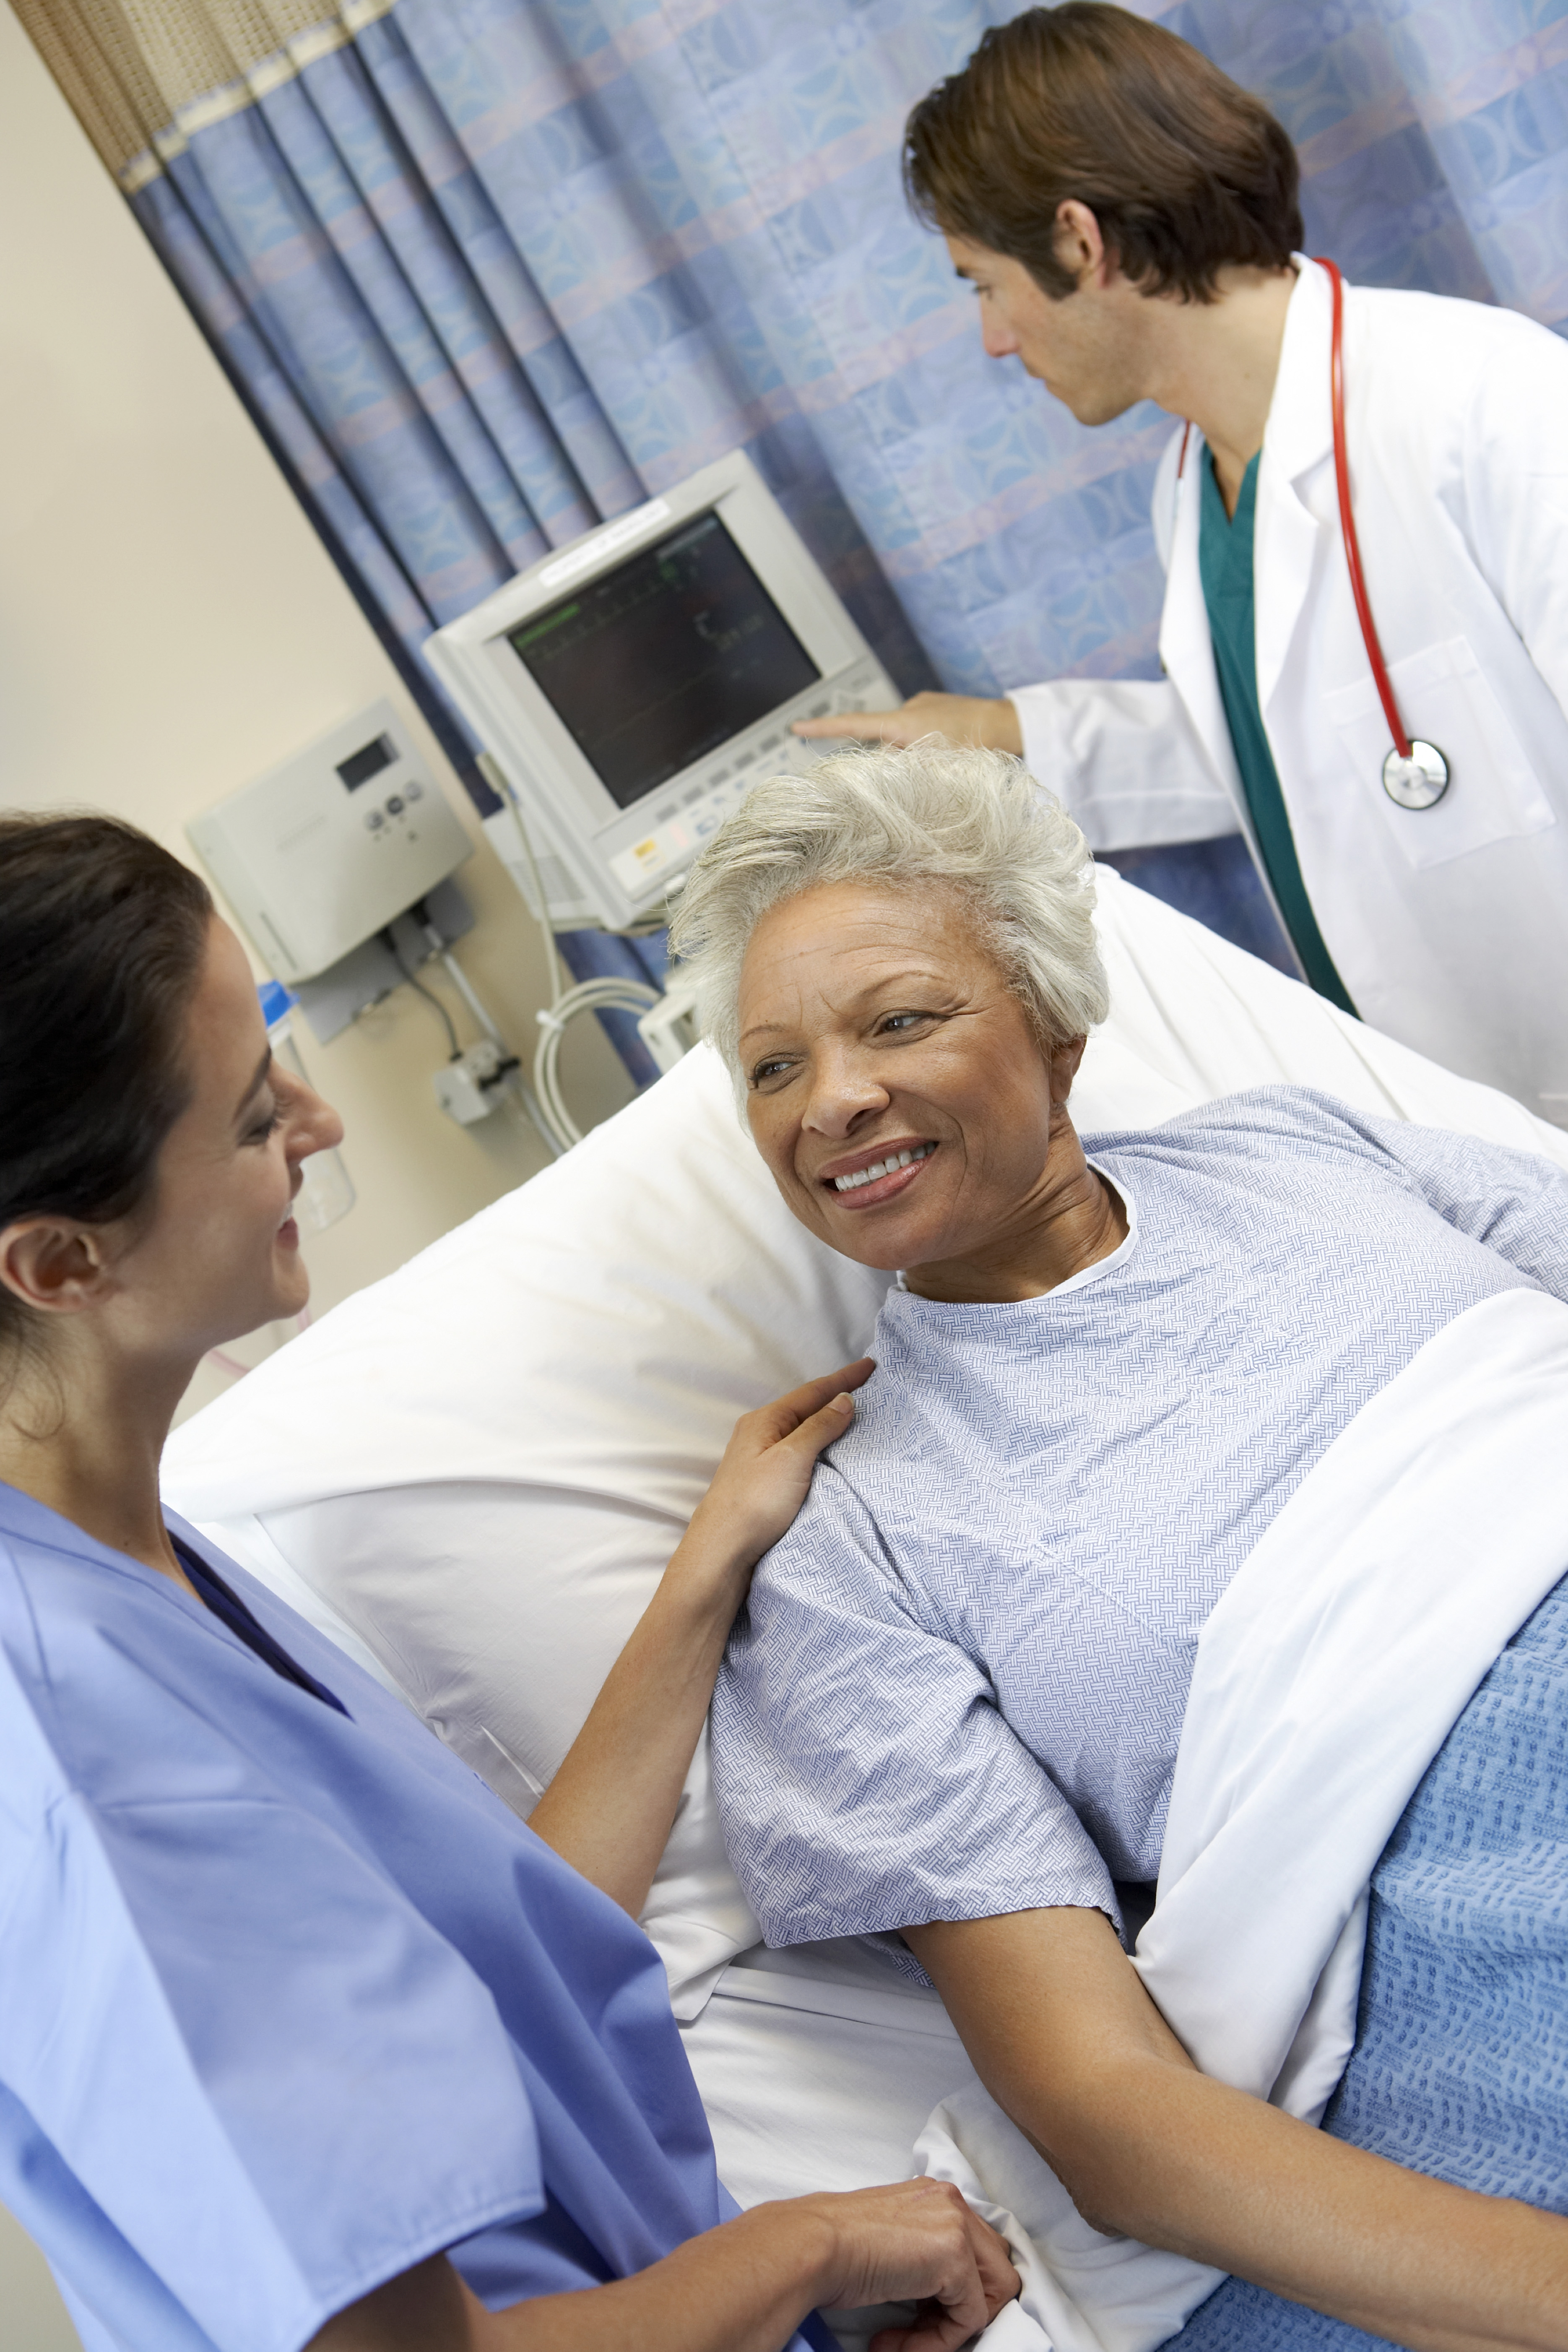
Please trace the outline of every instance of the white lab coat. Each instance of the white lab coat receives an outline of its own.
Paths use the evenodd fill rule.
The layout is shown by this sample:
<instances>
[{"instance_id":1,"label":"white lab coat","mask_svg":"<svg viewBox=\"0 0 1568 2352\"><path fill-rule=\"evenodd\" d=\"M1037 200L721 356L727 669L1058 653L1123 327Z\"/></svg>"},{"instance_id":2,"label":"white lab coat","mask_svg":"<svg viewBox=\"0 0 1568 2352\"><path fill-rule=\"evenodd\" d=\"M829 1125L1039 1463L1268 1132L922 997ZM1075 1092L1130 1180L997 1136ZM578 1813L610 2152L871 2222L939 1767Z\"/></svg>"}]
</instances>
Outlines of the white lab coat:
<instances>
[{"instance_id":1,"label":"white lab coat","mask_svg":"<svg viewBox=\"0 0 1568 2352\"><path fill-rule=\"evenodd\" d=\"M1352 600L1334 481L1330 380L1331 311L1328 274L1304 260L1291 300L1257 484L1255 555L1258 697L1310 898L1336 966L1363 1019L1450 1067L1509 1090L1542 1116L1568 1125L1568 343L1515 313L1418 293L1346 288L1343 337L1347 438L1362 558L1373 612L1405 726L1445 751L1453 781L1435 809L1405 812L1384 793L1380 770L1391 743ZM1158 682L1058 681L1013 690L1031 772L1060 793L1099 849L1197 839L1249 826L1217 681L1198 566L1202 442L1194 430L1179 478L1177 431L1156 477L1153 522L1167 575Z\"/></svg>"}]
</instances>

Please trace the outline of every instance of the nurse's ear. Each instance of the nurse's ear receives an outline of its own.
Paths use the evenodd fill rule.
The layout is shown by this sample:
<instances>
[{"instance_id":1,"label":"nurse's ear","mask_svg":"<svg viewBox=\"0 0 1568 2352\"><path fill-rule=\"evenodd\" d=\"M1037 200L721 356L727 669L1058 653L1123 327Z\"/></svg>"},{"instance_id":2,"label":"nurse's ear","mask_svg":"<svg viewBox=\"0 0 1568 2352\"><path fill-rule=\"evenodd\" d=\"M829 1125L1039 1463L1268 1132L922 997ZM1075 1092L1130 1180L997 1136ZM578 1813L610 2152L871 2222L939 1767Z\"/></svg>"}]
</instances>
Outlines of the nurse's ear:
<instances>
[{"instance_id":1,"label":"nurse's ear","mask_svg":"<svg viewBox=\"0 0 1568 2352\"><path fill-rule=\"evenodd\" d=\"M107 1231L68 1217L42 1214L17 1220L0 1232L0 1284L26 1308L35 1315L52 1317L78 1313L97 1304L112 1286Z\"/></svg>"}]
</instances>

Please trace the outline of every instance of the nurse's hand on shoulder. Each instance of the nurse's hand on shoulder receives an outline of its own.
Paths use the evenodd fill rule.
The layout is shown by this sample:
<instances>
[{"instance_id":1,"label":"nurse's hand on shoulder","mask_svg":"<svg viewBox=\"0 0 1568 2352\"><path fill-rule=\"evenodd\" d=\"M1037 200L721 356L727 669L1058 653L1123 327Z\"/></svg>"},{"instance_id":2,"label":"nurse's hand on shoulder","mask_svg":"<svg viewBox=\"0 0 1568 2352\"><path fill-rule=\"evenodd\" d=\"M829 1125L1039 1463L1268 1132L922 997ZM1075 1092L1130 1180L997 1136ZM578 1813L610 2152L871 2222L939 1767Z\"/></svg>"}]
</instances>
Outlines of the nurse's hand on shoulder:
<instances>
[{"instance_id":1,"label":"nurse's hand on shoulder","mask_svg":"<svg viewBox=\"0 0 1568 2352\"><path fill-rule=\"evenodd\" d=\"M956 2352L1019 2293L1020 2283L1004 2241L979 2218L951 2184L922 2179L847 2194L824 2194L763 2205L689 2242L633 2277L596 2288L545 2296L491 2314L478 2301L443 2255L395 2278L336 2316L313 2338L310 2352L778 2352L809 2311L899 2301L918 2305L914 2324L879 2332L871 2352Z\"/></svg>"},{"instance_id":2,"label":"nurse's hand on shoulder","mask_svg":"<svg viewBox=\"0 0 1568 2352\"><path fill-rule=\"evenodd\" d=\"M529 1819L536 1834L636 1918L640 1915L673 1822L731 1627L758 1559L787 1529L806 1496L816 1458L853 1422L853 1394L875 1368L864 1358L741 1417L714 1477L569 1752Z\"/></svg>"},{"instance_id":3,"label":"nurse's hand on shoulder","mask_svg":"<svg viewBox=\"0 0 1568 2352\"><path fill-rule=\"evenodd\" d=\"M862 1385L875 1369L872 1360L864 1357L742 1416L736 1424L708 1492L696 1510L671 1567L689 1570L700 1561L722 1562L746 1571L786 1532L805 1500L818 1454L850 1425L854 1413L852 1391Z\"/></svg>"},{"instance_id":4,"label":"nurse's hand on shoulder","mask_svg":"<svg viewBox=\"0 0 1568 2352\"><path fill-rule=\"evenodd\" d=\"M1023 740L1016 710L1010 699L973 697L924 691L892 711L849 711L795 722L792 730L799 739L877 740L902 748L933 735L958 748L982 746L1022 756Z\"/></svg>"}]
</instances>

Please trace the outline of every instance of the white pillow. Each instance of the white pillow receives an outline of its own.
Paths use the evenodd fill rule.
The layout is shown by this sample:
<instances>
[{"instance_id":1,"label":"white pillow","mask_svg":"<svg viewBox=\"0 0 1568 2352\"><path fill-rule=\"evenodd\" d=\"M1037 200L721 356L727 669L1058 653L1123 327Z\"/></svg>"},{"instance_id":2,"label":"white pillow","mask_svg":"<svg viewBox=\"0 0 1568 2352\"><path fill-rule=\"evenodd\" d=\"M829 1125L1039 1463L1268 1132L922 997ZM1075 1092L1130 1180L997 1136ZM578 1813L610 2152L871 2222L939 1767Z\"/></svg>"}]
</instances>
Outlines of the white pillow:
<instances>
[{"instance_id":1,"label":"white pillow","mask_svg":"<svg viewBox=\"0 0 1568 2352\"><path fill-rule=\"evenodd\" d=\"M1546 1124L1505 1094L1456 1075L1340 1011L1311 992L1101 866L1097 926L1110 984L1111 1017L1091 1044L1073 1097L1074 1117L1080 1131L1121 1123L1124 1074L1130 1058L1190 1104L1259 1085L1288 1082L1322 1088L1363 1111L1444 1127L1543 1154L1568 1167L1568 1131ZM1114 1049L1114 1075L1107 1087L1100 1076L1107 1047Z\"/></svg>"},{"instance_id":2,"label":"white pillow","mask_svg":"<svg viewBox=\"0 0 1568 2352\"><path fill-rule=\"evenodd\" d=\"M174 1435L164 1460L166 1497L385 1680L522 1814L556 1768L703 1490L739 1412L863 1350L889 1278L836 1257L786 1211L737 1118L724 1071L705 1046L560 1161L388 1277L342 1305ZM1285 1078L1325 1087L1365 1108L1432 1120L1568 1157L1568 1139L1504 1097L1439 1071L1104 870L1100 927L1111 984L1112 1017L1089 1047L1073 1101L1080 1129L1151 1124L1219 1093ZM704 1751L698 1756L644 1920L668 1967L679 2014L695 2015L719 1969L759 1932L722 1853Z\"/></svg>"}]
</instances>

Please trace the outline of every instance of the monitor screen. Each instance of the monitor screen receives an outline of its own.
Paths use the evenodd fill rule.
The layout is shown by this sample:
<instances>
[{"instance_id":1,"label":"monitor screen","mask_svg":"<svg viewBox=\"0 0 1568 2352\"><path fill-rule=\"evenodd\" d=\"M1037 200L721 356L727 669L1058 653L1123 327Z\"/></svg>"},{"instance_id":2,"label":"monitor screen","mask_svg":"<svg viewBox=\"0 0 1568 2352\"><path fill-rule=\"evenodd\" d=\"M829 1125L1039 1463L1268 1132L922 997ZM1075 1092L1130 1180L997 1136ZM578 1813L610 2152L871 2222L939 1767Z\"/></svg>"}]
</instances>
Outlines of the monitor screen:
<instances>
[{"instance_id":1,"label":"monitor screen","mask_svg":"<svg viewBox=\"0 0 1568 2352\"><path fill-rule=\"evenodd\" d=\"M619 807L624 810L817 681L821 674L717 514L709 512L509 632L509 641Z\"/></svg>"}]
</instances>

